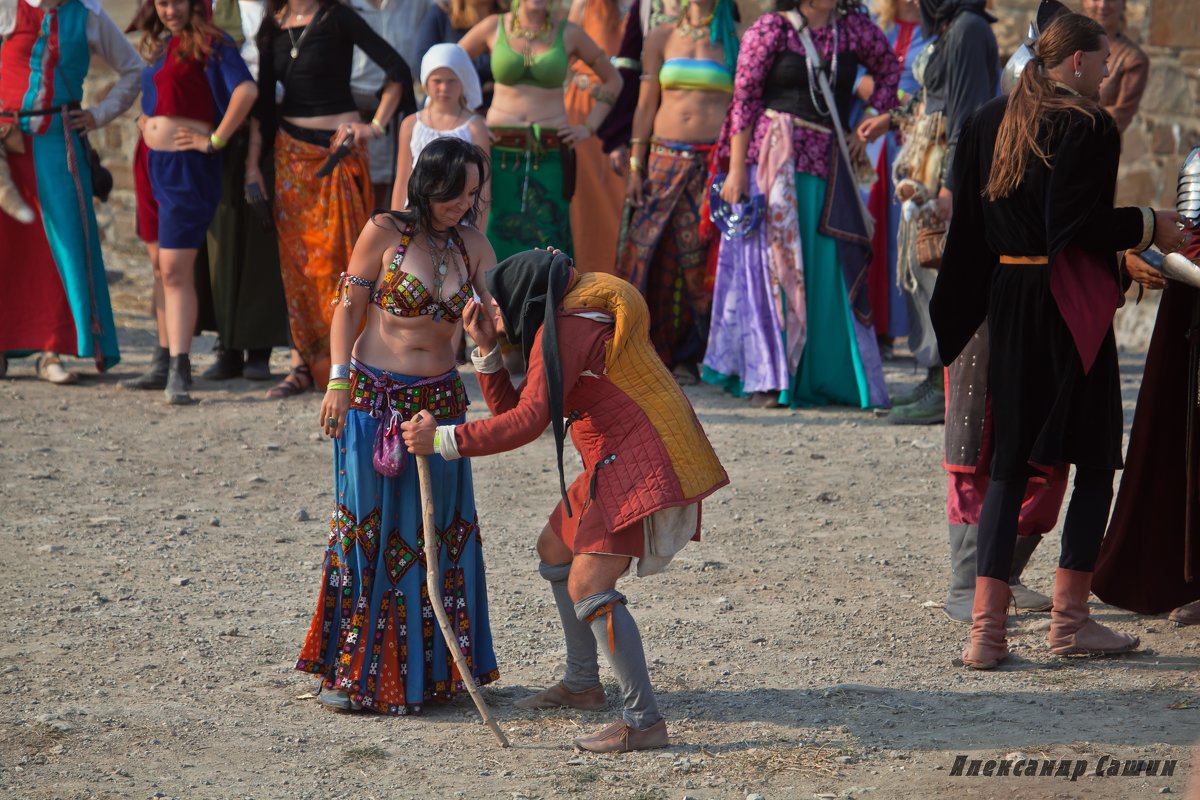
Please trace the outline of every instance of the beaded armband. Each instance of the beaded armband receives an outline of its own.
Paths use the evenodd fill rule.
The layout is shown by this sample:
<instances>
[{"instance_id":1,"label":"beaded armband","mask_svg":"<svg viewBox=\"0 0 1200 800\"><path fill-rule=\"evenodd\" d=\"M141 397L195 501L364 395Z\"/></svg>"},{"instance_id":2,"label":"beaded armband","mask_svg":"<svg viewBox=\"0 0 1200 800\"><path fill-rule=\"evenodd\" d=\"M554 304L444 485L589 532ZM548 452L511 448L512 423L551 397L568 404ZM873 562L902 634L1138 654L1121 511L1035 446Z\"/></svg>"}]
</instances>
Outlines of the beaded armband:
<instances>
[{"instance_id":1,"label":"beaded armband","mask_svg":"<svg viewBox=\"0 0 1200 800\"><path fill-rule=\"evenodd\" d=\"M366 279L344 272L340 276L331 305L336 305L340 299L344 307L350 307L352 303L349 293L349 288L351 285L365 288L369 290L374 288L374 283Z\"/></svg>"}]
</instances>

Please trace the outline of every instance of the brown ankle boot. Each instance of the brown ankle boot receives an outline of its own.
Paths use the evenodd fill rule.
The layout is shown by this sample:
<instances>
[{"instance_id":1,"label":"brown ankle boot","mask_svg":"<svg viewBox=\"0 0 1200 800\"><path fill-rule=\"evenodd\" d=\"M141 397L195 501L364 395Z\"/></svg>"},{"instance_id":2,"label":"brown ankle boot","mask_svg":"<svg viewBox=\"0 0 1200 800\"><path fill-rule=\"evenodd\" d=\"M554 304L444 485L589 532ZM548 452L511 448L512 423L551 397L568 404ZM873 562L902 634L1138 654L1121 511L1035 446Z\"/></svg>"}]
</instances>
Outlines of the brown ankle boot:
<instances>
[{"instance_id":1,"label":"brown ankle boot","mask_svg":"<svg viewBox=\"0 0 1200 800\"><path fill-rule=\"evenodd\" d=\"M595 711L603 709L607 703L603 686L600 684L585 690L574 692L566 688L561 682L517 702L514 705L520 708L539 709L566 707L590 711Z\"/></svg>"},{"instance_id":2,"label":"brown ankle boot","mask_svg":"<svg viewBox=\"0 0 1200 800\"><path fill-rule=\"evenodd\" d=\"M598 753L619 753L666 747L670 743L665 720L661 720L644 730L638 730L629 726L623 719L607 726L588 736L577 738L573 742L577 748Z\"/></svg>"},{"instance_id":3,"label":"brown ankle boot","mask_svg":"<svg viewBox=\"0 0 1200 800\"><path fill-rule=\"evenodd\" d=\"M1049 643L1051 652L1059 656L1112 654L1128 652L1136 648L1140 642L1139 637L1126 635L1109 629L1089 617L1088 600L1093 573L1060 568L1056 571Z\"/></svg>"},{"instance_id":4,"label":"brown ankle boot","mask_svg":"<svg viewBox=\"0 0 1200 800\"><path fill-rule=\"evenodd\" d=\"M1007 658L1006 630L1007 612L1011 597L1010 587L1006 581L984 577L976 577L969 646L962 652L962 660L966 666L979 670L992 669Z\"/></svg>"}]
</instances>

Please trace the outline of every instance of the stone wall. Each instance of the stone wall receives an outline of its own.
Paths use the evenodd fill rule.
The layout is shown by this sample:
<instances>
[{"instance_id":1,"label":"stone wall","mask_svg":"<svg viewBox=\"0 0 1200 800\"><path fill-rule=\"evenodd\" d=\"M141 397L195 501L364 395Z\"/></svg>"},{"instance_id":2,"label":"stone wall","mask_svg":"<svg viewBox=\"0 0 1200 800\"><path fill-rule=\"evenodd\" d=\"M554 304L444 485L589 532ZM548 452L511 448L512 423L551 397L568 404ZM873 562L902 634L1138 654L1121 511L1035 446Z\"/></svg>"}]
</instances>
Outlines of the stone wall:
<instances>
[{"instance_id":1,"label":"stone wall","mask_svg":"<svg viewBox=\"0 0 1200 800\"><path fill-rule=\"evenodd\" d=\"M1122 161L1118 190L1118 202L1124 204L1173 205L1177 171L1183 157L1200 142L1200 4L1175 0L1128 0L1126 34L1143 48L1152 63L1148 83L1138 115L1124 135ZM993 13L1000 19L995 28L1004 60L1017 47L1038 4L1037 0L993 0Z\"/></svg>"}]
</instances>

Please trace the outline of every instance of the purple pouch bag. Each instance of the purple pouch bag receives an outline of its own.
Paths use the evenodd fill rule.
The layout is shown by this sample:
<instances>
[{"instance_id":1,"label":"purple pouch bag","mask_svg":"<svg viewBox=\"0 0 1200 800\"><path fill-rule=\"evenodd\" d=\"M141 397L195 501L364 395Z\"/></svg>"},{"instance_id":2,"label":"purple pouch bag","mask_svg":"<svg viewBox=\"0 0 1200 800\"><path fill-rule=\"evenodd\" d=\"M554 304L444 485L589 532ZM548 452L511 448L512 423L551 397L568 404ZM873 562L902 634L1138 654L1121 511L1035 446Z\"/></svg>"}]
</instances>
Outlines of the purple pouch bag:
<instances>
[{"instance_id":1,"label":"purple pouch bag","mask_svg":"<svg viewBox=\"0 0 1200 800\"><path fill-rule=\"evenodd\" d=\"M376 473L384 477L396 477L402 474L408 462L408 455L399 426L401 419L394 409L388 407L383 413L376 434L373 453L373 465Z\"/></svg>"}]
</instances>

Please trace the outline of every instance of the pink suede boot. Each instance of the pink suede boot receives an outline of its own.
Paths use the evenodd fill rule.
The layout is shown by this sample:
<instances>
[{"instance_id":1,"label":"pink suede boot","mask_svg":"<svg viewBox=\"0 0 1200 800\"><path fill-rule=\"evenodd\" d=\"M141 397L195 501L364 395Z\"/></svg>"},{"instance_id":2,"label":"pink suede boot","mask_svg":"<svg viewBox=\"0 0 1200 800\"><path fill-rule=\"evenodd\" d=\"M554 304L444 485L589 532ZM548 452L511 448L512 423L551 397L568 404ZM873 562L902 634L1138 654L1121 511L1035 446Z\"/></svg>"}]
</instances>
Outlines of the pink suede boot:
<instances>
[{"instance_id":1,"label":"pink suede boot","mask_svg":"<svg viewBox=\"0 0 1200 800\"><path fill-rule=\"evenodd\" d=\"M1091 619L1088 607L1088 600L1093 573L1059 568L1056 573L1049 639L1050 651L1058 656L1115 654L1133 651L1141 643L1139 638L1111 630Z\"/></svg>"},{"instance_id":2,"label":"pink suede boot","mask_svg":"<svg viewBox=\"0 0 1200 800\"><path fill-rule=\"evenodd\" d=\"M1006 641L1006 630L1007 612L1011 597L1011 591L1007 581L984 577L976 577L969 646L962 652L962 660L966 666L979 670L986 670L994 668L1009 656Z\"/></svg>"}]
</instances>

